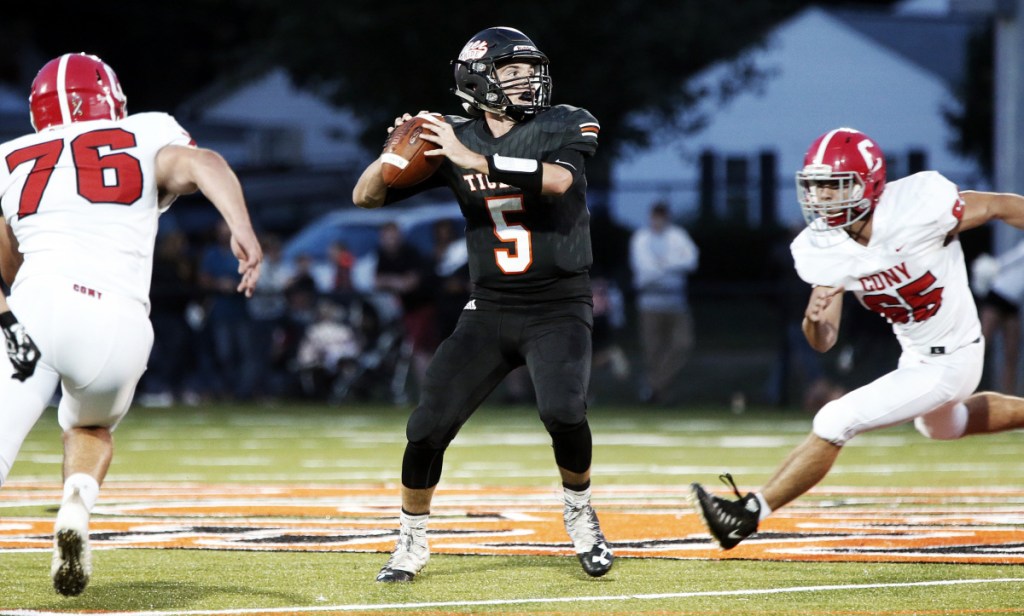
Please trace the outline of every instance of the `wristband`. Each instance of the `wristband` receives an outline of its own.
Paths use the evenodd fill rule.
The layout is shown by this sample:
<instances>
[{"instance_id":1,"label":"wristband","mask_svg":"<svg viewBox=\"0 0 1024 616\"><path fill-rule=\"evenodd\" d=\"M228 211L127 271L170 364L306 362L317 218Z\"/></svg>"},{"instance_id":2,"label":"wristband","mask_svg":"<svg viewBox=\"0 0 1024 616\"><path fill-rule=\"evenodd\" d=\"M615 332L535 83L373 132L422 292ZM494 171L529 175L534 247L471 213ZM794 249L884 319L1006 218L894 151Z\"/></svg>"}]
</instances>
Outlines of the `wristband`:
<instances>
[{"instance_id":1,"label":"wristband","mask_svg":"<svg viewBox=\"0 0 1024 616\"><path fill-rule=\"evenodd\" d=\"M0 314L0 328L7 330L11 328L15 324L18 322L14 314L9 310Z\"/></svg>"},{"instance_id":2,"label":"wristband","mask_svg":"<svg viewBox=\"0 0 1024 616\"><path fill-rule=\"evenodd\" d=\"M508 157L495 154L486 156L488 167L488 175L491 180L507 184L521 189L525 192L540 193L542 188L543 172L543 166L540 160Z\"/></svg>"}]
</instances>

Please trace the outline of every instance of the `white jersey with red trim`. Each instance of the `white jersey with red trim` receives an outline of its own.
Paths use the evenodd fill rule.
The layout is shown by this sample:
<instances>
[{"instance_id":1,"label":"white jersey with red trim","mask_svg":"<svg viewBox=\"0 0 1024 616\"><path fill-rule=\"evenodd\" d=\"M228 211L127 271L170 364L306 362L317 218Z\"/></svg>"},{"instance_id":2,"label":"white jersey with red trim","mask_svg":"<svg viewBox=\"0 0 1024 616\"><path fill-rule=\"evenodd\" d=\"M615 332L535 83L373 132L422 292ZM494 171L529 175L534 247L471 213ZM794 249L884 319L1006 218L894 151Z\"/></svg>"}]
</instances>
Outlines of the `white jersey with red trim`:
<instances>
[{"instance_id":1,"label":"white jersey with red trim","mask_svg":"<svg viewBox=\"0 0 1024 616\"><path fill-rule=\"evenodd\" d=\"M159 215L170 203L160 204L155 174L155 160L160 149L168 145L194 145L192 139L171 116L163 113L139 113L120 120L102 120L72 123L25 136L0 145L0 206L25 258L14 283L14 294L20 282L37 275L56 275L70 279L84 293L110 293L142 302L148 306L153 254Z\"/></svg>"},{"instance_id":2,"label":"white jersey with red trim","mask_svg":"<svg viewBox=\"0 0 1024 616\"><path fill-rule=\"evenodd\" d=\"M797 272L802 279L814 286L845 287L866 307L889 321L904 351L913 350L923 354L950 353L977 340L982 332L973 296L969 288L964 256L958 238L946 239L962 217L964 204L955 185L936 171L926 171L887 184L874 212L870 240L867 246L856 243L845 231L828 229L819 218L790 244Z\"/></svg>"}]
</instances>

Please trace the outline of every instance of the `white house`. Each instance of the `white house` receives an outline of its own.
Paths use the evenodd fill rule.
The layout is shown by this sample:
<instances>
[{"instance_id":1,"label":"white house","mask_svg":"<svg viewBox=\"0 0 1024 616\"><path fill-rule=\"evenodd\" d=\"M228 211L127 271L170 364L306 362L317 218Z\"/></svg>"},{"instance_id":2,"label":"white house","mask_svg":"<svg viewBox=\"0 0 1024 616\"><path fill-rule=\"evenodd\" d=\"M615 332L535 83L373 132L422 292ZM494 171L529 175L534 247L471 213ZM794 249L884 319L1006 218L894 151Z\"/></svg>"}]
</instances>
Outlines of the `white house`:
<instances>
[{"instance_id":1,"label":"white house","mask_svg":"<svg viewBox=\"0 0 1024 616\"><path fill-rule=\"evenodd\" d=\"M685 217L695 214L698 200L697 185L700 170L697 156L708 148L724 156L752 157L765 150L777 154L777 199L779 219L786 223L801 221L793 178L809 145L818 135L838 126L850 126L871 135L895 162L890 168L890 178L905 174L907 153L914 150L926 153L927 167L937 169L955 181L978 188L980 180L976 164L953 153L948 144L955 138L942 114L954 106L949 78L854 26L851 16L811 7L779 26L769 37L765 48L749 51L749 57L771 75L759 90L744 92L722 106L702 109L710 122L699 133L670 140L623 159L612 171L618 189L608 196L612 212L619 221L632 226L644 223L651 200L666 198L676 214ZM717 65L697 77L702 83L715 84L725 67ZM924 43L938 46L957 57L963 52L932 36ZM750 222L757 223L756 194L751 204ZM889 19L876 13L872 19ZM860 26L870 32L870 23Z\"/></svg>"},{"instance_id":2,"label":"white house","mask_svg":"<svg viewBox=\"0 0 1024 616\"><path fill-rule=\"evenodd\" d=\"M195 117L208 124L256 129L240 142L236 136L227 136L221 144L213 135L203 144L217 149L236 164L300 164L305 167L330 167L365 158L358 145L358 123L351 111L333 106L314 92L294 87L285 70L277 69L269 72L236 88L217 86L189 101L181 110L183 115Z\"/></svg>"}]
</instances>

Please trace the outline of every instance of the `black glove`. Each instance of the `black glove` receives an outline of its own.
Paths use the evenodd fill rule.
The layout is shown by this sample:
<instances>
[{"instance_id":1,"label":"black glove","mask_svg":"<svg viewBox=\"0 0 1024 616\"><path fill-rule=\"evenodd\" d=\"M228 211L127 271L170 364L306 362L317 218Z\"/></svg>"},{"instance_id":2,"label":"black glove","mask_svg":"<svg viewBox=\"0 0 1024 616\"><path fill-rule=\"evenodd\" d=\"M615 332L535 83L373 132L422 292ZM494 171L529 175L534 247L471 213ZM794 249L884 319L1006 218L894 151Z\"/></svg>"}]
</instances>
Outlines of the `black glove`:
<instances>
[{"instance_id":1,"label":"black glove","mask_svg":"<svg viewBox=\"0 0 1024 616\"><path fill-rule=\"evenodd\" d=\"M0 328L2 328L6 343L6 350L15 372L11 377L23 381L33 375L37 363L41 355L39 350L22 324L18 322L12 312L8 311L0 314Z\"/></svg>"}]
</instances>

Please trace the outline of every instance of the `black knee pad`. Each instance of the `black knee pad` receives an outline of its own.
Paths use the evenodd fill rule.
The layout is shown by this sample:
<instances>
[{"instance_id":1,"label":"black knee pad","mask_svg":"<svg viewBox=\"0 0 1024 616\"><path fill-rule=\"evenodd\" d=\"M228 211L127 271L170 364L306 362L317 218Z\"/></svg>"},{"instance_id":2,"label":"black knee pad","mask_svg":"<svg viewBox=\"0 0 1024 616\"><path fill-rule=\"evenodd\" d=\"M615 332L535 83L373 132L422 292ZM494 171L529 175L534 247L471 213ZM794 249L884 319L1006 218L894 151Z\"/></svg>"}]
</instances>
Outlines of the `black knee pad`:
<instances>
[{"instance_id":1,"label":"black knee pad","mask_svg":"<svg viewBox=\"0 0 1024 616\"><path fill-rule=\"evenodd\" d=\"M582 422L567 430L550 433L556 462L558 466L574 473L582 473L590 469L592 457L592 437L588 422L585 418Z\"/></svg>"},{"instance_id":2,"label":"black knee pad","mask_svg":"<svg viewBox=\"0 0 1024 616\"><path fill-rule=\"evenodd\" d=\"M455 421L447 422L437 413L424 406L418 406L411 415L407 423L406 434L409 443L414 443L420 446L443 450L449 445L459 427Z\"/></svg>"},{"instance_id":3,"label":"black knee pad","mask_svg":"<svg viewBox=\"0 0 1024 616\"><path fill-rule=\"evenodd\" d=\"M576 429L581 425L587 425L587 407L582 395L553 401L549 400L539 401L539 416L548 432L552 434L571 431Z\"/></svg>"},{"instance_id":4,"label":"black knee pad","mask_svg":"<svg viewBox=\"0 0 1024 616\"><path fill-rule=\"evenodd\" d=\"M402 485L410 489L427 489L436 486L439 482L443 465L444 449L438 449L409 442L404 453L402 468Z\"/></svg>"}]
</instances>

